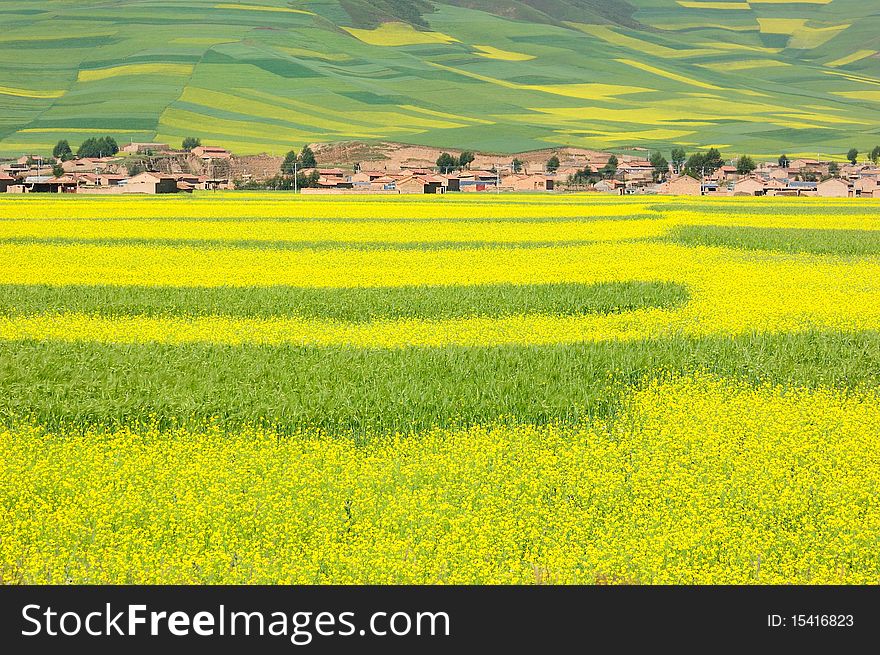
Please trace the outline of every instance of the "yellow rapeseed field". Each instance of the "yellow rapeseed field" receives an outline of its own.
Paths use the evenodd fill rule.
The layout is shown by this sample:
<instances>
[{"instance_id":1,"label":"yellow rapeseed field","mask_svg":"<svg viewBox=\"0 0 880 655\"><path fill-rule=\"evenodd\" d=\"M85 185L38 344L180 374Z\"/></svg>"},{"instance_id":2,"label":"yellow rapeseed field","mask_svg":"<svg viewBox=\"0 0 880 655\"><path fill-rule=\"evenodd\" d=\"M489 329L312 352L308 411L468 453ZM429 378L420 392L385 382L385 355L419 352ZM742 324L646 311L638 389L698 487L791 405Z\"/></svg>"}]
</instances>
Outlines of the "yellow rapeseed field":
<instances>
[{"instance_id":1,"label":"yellow rapeseed field","mask_svg":"<svg viewBox=\"0 0 880 655\"><path fill-rule=\"evenodd\" d=\"M480 197L319 199L280 194L217 194L180 198L0 198L0 541L0 583L633 583L860 584L880 582L880 205L869 200L624 198L524 194Z\"/></svg>"},{"instance_id":2,"label":"yellow rapeseed field","mask_svg":"<svg viewBox=\"0 0 880 655\"><path fill-rule=\"evenodd\" d=\"M626 416L616 423L573 426L485 426L459 431L435 430L419 436L390 436L360 447L344 436L307 432L288 439L257 430L231 435L214 430L55 434L33 427L0 431L3 508L0 524L0 575L5 582L50 583L566 583L619 582L656 583L876 583L880 577L876 535L880 534L880 406L876 394L848 398L827 389L795 393L698 378L655 382L633 396Z\"/></svg>"}]
</instances>

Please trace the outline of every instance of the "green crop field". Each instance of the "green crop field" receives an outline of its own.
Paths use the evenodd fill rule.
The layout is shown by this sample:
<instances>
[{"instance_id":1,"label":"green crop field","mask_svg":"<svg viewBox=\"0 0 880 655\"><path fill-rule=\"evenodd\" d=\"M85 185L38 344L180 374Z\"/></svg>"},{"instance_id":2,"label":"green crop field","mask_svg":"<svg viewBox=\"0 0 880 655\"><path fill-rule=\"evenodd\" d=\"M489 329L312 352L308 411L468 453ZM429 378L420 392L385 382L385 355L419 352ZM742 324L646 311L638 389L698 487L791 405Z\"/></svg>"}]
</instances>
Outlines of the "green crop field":
<instances>
[{"instance_id":1,"label":"green crop field","mask_svg":"<svg viewBox=\"0 0 880 655\"><path fill-rule=\"evenodd\" d=\"M89 136L111 134L119 140L159 140L177 144L189 134L243 153L281 153L310 141L387 140L426 145L510 152L560 145L602 148L715 146L755 154L834 154L880 142L880 5L862 0L757 1L573 0L467 2L328 0L227 3L204 0L130 0L123 2L36 0L27 4L2 3L0 16L0 155L47 151L61 137L75 144Z\"/></svg>"}]
</instances>

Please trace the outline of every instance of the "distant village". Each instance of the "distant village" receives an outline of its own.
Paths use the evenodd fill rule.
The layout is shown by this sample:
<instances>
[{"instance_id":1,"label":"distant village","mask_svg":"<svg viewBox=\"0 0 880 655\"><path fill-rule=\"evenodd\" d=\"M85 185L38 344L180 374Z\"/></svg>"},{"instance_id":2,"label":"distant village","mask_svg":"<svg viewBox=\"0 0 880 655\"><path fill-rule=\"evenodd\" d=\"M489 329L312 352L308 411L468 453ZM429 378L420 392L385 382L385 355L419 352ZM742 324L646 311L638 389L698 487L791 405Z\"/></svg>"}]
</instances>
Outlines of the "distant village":
<instances>
[{"instance_id":1,"label":"distant village","mask_svg":"<svg viewBox=\"0 0 880 655\"><path fill-rule=\"evenodd\" d=\"M191 193L196 190L275 189L327 195L377 195L511 192L589 192L618 195L647 194L705 196L799 196L880 198L880 149L876 149L861 163L853 149L846 164L824 159L789 158L784 155L773 161L757 162L748 157L733 161L723 160L717 151L695 154L685 161L681 150L671 164L659 153L621 154L573 148L550 149L523 154L513 158L466 152L446 152L413 146L389 146L381 157L324 167L318 161L340 162L340 151L329 144L304 147L302 153L291 152L285 158L266 155L240 157L220 146L204 146L196 139L188 139L179 150L164 143L129 143L120 148L107 136L111 154L90 152L99 156L76 156L63 140L51 156L29 154L0 163L0 193L147 194Z\"/></svg>"}]
</instances>

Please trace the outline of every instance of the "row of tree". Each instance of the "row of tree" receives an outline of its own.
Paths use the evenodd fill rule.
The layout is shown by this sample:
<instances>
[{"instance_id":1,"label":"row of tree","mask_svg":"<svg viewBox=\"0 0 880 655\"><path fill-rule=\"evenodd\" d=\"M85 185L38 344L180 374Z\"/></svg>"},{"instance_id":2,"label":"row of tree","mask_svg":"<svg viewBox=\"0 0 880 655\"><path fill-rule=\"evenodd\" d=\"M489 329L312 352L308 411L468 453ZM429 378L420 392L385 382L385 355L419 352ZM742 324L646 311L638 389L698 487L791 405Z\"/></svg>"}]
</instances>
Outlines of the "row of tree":
<instances>
[{"instance_id":1,"label":"row of tree","mask_svg":"<svg viewBox=\"0 0 880 655\"><path fill-rule=\"evenodd\" d=\"M257 189L290 190L317 187L320 174L316 169L318 163L315 154L309 146L305 145L298 154L294 149L288 152L281 166L281 174L262 182L251 182L236 183L236 188L243 189ZM307 174L303 172L308 169L313 169Z\"/></svg>"},{"instance_id":2,"label":"row of tree","mask_svg":"<svg viewBox=\"0 0 880 655\"><path fill-rule=\"evenodd\" d=\"M461 170L467 168L475 159L474 153L469 151L464 151L457 157L445 152L441 153L436 162L436 166L441 173L447 174L457 170Z\"/></svg>"},{"instance_id":3,"label":"row of tree","mask_svg":"<svg viewBox=\"0 0 880 655\"><path fill-rule=\"evenodd\" d=\"M288 152L282 164L281 168L282 174L288 175L292 175L297 171L301 169L309 169L316 168L318 164L313 150L306 144L298 155L294 149Z\"/></svg>"},{"instance_id":4,"label":"row of tree","mask_svg":"<svg viewBox=\"0 0 880 655\"><path fill-rule=\"evenodd\" d=\"M64 139L58 141L51 154L55 160L66 161L76 158L98 158L116 155L121 150L117 142L112 136L91 137L82 142L74 154L68 140ZM193 137L186 137L182 144L182 149L188 152L201 145L200 139Z\"/></svg>"},{"instance_id":5,"label":"row of tree","mask_svg":"<svg viewBox=\"0 0 880 655\"><path fill-rule=\"evenodd\" d=\"M78 158L98 158L116 155L119 151L119 147L115 139L111 136L99 137L101 138L91 137L85 140L78 148L75 156ZM74 154L68 140L60 140L53 149L53 156L56 160L67 161L74 158Z\"/></svg>"}]
</instances>

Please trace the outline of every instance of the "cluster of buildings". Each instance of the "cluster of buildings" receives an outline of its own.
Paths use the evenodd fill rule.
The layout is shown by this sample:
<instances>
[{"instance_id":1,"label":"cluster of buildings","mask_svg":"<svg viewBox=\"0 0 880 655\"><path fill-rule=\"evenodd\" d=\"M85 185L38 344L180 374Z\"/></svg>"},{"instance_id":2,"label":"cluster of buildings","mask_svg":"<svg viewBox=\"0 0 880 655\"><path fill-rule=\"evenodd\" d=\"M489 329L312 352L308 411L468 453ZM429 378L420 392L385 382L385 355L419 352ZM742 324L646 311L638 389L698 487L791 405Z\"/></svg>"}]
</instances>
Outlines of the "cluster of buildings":
<instances>
[{"instance_id":1,"label":"cluster of buildings","mask_svg":"<svg viewBox=\"0 0 880 655\"><path fill-rule=\"evenodd\" d=\"M700 180L684 175L673 175L665 182L646 192L674 195L751 196L795 196L880 198L880 167L870 164L848 164L838 166L838 170L832 175L833 163L810 159L791 160L786 167L775 164L764 164L748 175L739 175L735 166L726 166Z\"/></svg>"},{"instance_id":2,"label":"cluster of buildings","mask_svg":"<svg viewBox=\"0 0 880 655\"><path fill-rule=\"evenodd\" d=\"M217 160L228 160L233 156L231 152L221 147L213 146L197 146L188 151L173 149L166 143L158 143L132 142L120 148L120 152L130 155L174 155L189 154L204 161Z\"/></svg>"},{"instance_id":3,"label":"cluster of buildings","mask_svg":"<svg viewBox=\"0 0 880 655\"><path fill-rule=\"evenodd\" d=\"M439 194L450 192L518 191L554 191L555 176L544 174L515 174L481 170L440 173L424 168L405 169L398 172L378 171L364 171L351 174L338 169L318 169L319 177L314 188L303 189L303 193L320 194Z\"/></svg>"},{"instance_id":4,"label":"cluster of buildings","mask_svg":"<svg viewBox=\"0 0 880 655\"><path fill-rule=\"evenodd\" d=\"M124 194L150 194L188 192L232 187L228 179L222 177L181 172L169 173L150 171L128 174L122 157L79 158L60 162L37 155L25 155L16 160L0 165L0 193L35 193ZM221 148L199 146L188 153L170 150L166 144L152 143L132 143L121 148L121 152L131 155L167 155L172 154L192 156L206 164L216 160L225 160L232 157L232 153ZM60 166L61 174L57 175L52 172L56 166Z\"/></svg>"},{"instance_id":5,"label":"cluster of buildings","mask_svg":"<svg viewBox=\"0 0 880 655\"><path fill-rule=\"evenodd\" d=\"M736 166L726 165L699 179L670 170L660 177L649 160L628 154L617 157L616 172L610 177L605 173L613 154L593 151L568 154L565 162L550 173L541 160L488 169L443 171L424 165L400 165L392 170L379 162L368 162L354 172L335 167L299 170L310 180L306 194L443 194L451 192L551 191L574 190L623 195L638 194L738 196L803 196L880 198L880 166L869 164L837 164L812 158L761 164L749 174L738 174ZM162 194L234 188L229 163L233 158L232 152L217 146L197 146L188 152L170 149L165 143L130 143L121 148L122 156L54 161L30 154L0 165L0 193ZM189 159L183 169L199 170L203 173L137 171L126 167L125 161L159 161L152 158Z\"/></svg>"}]
</instances>

